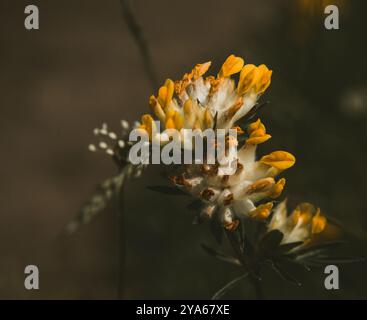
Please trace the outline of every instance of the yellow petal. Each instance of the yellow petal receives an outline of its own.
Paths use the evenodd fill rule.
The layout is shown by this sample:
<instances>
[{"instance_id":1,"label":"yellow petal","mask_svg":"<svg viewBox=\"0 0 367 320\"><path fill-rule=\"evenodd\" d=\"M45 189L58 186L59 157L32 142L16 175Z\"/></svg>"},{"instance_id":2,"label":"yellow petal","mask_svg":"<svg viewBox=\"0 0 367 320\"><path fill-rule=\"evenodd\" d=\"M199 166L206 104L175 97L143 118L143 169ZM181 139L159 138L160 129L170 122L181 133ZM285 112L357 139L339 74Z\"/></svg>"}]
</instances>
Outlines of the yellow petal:
<instances>
[{"instance_id":1,"label":"yellow petal","mask_svg":"<svg viewBox=\"0 0 367 320\"><path fill-rule=\"evenodd\" d=\"M235 126L233 127L232 128L232 129L237 131L237 135L241 135L245 133L245 131L239 126Z\"/></svg>"},{"instance_id":2,"label":"yellow petal","mask_svg":"<svg viewBox=\"0 0 367 320\"><path fill-rule=\"evenodd\" d=\"M167 89L166 106L165 104L166 108L171 101L174 93L174 83L171 79L167 79L165 83L165 85Z\"/></svg>"},{"instance_id":3,"label":"yellow petal","mask_svg":"<svg viewBox=\"0 0 367 320\"><path fill-rule=\"evenodd\" d=\"M274 186L274 182L275 183L273 178L264 178L258 180L248 187L246 194L250 194L268 191L268 190Z\"/></svg>"},{"instance_id":4,"label":"yellow petal","mask_svg":"<svg viewBox=\"0 0 367 320\"><path fill-rule=\"evenodd\" d=\"M173 118L168 118L166 121L165 128L168 129L175 129L175 124Z\"/></svg>"},{"instance_id":5,"label":"yellow petal","mask_svg":"<svg viewBox=\"0 0 367 320\"><path fill-rule=\"evenodd\" d=\"M148 131L146 126L142 124L140 126L139 124L138 130L146 131L144 132L147 133Z\"/></svg>"},{"instance_id":6,"label":"yellow petal","mask_svg":"<svg viewBox=\"0 0 367 320\"><path fill-rule=\"evenodd\" d=\"M204 74L206 73L209 68L211 64L211 62L210 61L202 64L197 64L192 71L192 75L195 80L199 78Z\"/></svg>"},{"instance_id":7,"label":"yellow petal","mask_svg":"<svg viewBox=\"0 0 367 320\"><path fill-rule=\"evenodd\" d=\"M244 64L244 60L242 58L238 57L237 57L232 54L226 60L222 66L222 67L218 75L221 78L225 78L230 76L233 74L240 72Z\"/></svg>"},{"instance_id":8,"label":"yellow petal","mask_svg":"<svg viewBox=\"0 0 367 320\"><path fill-rule=\"evenodd\" d=\"M167 87L163 86L159 88L158 93L158 99L159 103L163 106L165 106L165 104L167 96Z\"/></svg>"},{"instance_id":9,"label":"yellow petal","mask_svg":"<svg viewBox=\"0 0 367 320\"><path fill-rule=\"evenodd\" d=\"M190 115L193 111L193 104L191 99L187 99L185 102L183 107L184 111L185 114Z\"/></svg>"},{"instance_id":10,"label":"yellow petal","mask_svg":"<svg viewBox=\"0 0 367 320\"><path fill-rule=\"evenodd\" d=\"M271 80L272 71L268 69L266 65L263 64L257 67L252 64L248 64L250 65L245 65L241 72L239 81L237 89L238 90L238 94L242 95L248 92L253 90L257 94L261 94L269 87Z\"/></svg>"},{"instance_id":11,"label":"yellow petal","mask_svg":"<svg viewBox=\"0 0 367 320\"><path fill-rule=\"evenodd\" d=\"M254 136L247 139L246 142L247 144L256 145L260 144L264 142L265 142L271 138L271 135L267 134L263 134L265 135L258 136Z\"/></svg>"},{"instance_id":12,"label":"yellow petal","mask_svg":"<svg viewBox=\"0 0 367 320\"><path fill-rule=\"evenodd\" d=\"M166 109L172 100L173 95L174 93L175 85L173 81L169 79L168 78L165 82L165 84L161 87L160 88L158 92L158 101L165 111Z\"/></svg>"},{"instance_id":13,"label":"yellow petal","mask_svg":"<svg viewBox=\"0 0 367 320\"><path fill-rule=\"evenodd\" d=\"M176 111L174 116L173 118L175 126L175 127L177 130L181 130L183 127L184 119L182 115L178 112Z\"/></svg>"},{"instance_id":14,"label":"yellow petal","mask_svg":"<svg viewBox=\"0 0 367 320\"><path fill-rule=\"evenodd\" d=\"M241 95L245 94L251 87L253 83L253 81L255 77L256 66L252 64L248 64L243 67L241 71L237 89L238 90L238 94Z\"/></svg>"},{"instance_id":15,"label":"yellow petal","mask_svg":"<svg viewBox=\"0 0 367 320\"><path fill-rule=\"evenodd\" d=\"M260 129L261 121L259 117L255 122L251 123L247 128L248 132L250 133L258 129L259 127Z\"/></svg>"},{"instance_id":16,"label":"yellow petal","mask_svg":"<svg viewBox=\"0 0 367 320\"><path fill-rule=\"evenodd\" d=\"M266 129L264 125L262 124L260 119L258 119L258 120L250 124L247 129L250 135L246 142L248 144L256 145L264 142L270 139L272 135L266 134Z\"/></svg>"},{"instance_id":17,"label":"yellow petal","mask_svg":"<svg viewBox=\"0 0 367 320\"><path fill-rule=\"evenodd\" d=\"M286 182L286 180L285 178L281 178L281 179L277 181L273 188L273 189L269 195L270 198L274 199L278 197L279 197L283 190Z\"/></svg>"},{"instance_id":18,"label":"yellow petal","mask_svg":"<svg viewBox=\"0 0 367 320\"><path fill-rule=\"evenodd\" d=\"M166 118L173 118L176 112L173 108L171 108L167 110L166 113Z\"/></svg>"},{"instance_id":19,"label":"yellow petal","mask_svg":"<svg viewBox=\"0 0 367 320\"><path fill-rule=\"evenodd\" d=\"M294 156L291 154L287 152L283 151L275 151L268 155L264 156L261 158L260 162L266 165L268 165L280 170L284 170L289 168L293 166L294 165L296 160Z\"/></svg>"},{"instance_id":20,"label":"yellow petal","mask_svg":"<svg viewBox=\"0 0 367 320\"><path fill-rule=\"evenodd\" d=\"M156 96L152 95L149 100L149 104L153 113L155 114L160 121L164 123L165 121L165 117L166 117L164 112L161 106L158 101L155 97Z\"/></svg>"},{"instance_id":21,"label":"yellow petal","mask_svg":"<svg viewBox=\"0 0 367 320\"><path fill-rule=\"evenodd\" d=\"M179 80L175 81L175 86L174 84L176 94L179 96L180 96L190 83L191 79L189 78L189 74L185 74L182 80Z\"/></svg>"},{"instance_id":22,"label":"yellow petal","mask_svg":"<svg viewBox=\"0 0 367 320\"><path fill-rule=\"evenodd\" d=\"M268 203L260 205L257 208L250 212L250 217L254 219L262 220L267 218L270 214L273 204L272 202L268 202Z\"/></svg>"},{"instance_id":23,"label":"yellow petal","mask_svg":"<svg viewBox=\"0 0 367 320\"><path fill-rule=\"evenodd\" d=\"M257 69L257 73L254 80L255 91L257 94L261 94L262 93L269 87L271 80L272 71L268 69L265 65L261 64Z\"/></svg>"},{"instance_id":24,"label":"yellow petal","mask_svg":"<svg viewBox=\"0 0 367 320\"><path fill-rule=\"evenodd\" d=\"M305 202L304 203L300 203L295 209L292 214L293 223L296 224L299 222L303 225L305 225L311 222L311 220L315 214L316 213L316 209L312 204Z\"/></svg>"},{"instance_id":25,"label":"yellow petal","mask_svg":"<svg viewBox=\"0 0 367 320\"><path fill-rule=\"evenodd\" d=\"M142 120L142 124L146 125L147 126L152 126L152 124L154 120L151 115L147 114L144 114L141 119Z\"/></svg>"},{"instance_id":26,"label":"yellow petal","mask_svg":"<svg viewBox=\"0 0 367 320\"><path fill-rule=\"evenodd\" d=\"M153 95L151 95L149 99L149 104L152 109L154 109L152 108L156 105L157 101L156 97Z\"/></svg>"},{"instance_id":27,"label":"yellow petal","mask_svg":"<svg viewBox=\"0 0 367 320\"><path fill-rule=\"evenodd\" d=\"M154 120L149 114L146 114L142 116L141 120L142 124L145 128L148 133L150 138L151 138L153 133L153 129L155 129L155 125Z\"/></svg>"},{"instance_id":28,"label":"yellow petal","mask_svg":"<svg viewBox=\"0 0 367 320\"><path fill-rule=\"evenodd\" d=\"M209 109L207 107L204 112L204 124L206 128L212 128L214 123L213 117Z\"/></svg>"},{"instance_id":29,"label":"yellow petal","mask_svg":"<svg viewBox=\"0 0 367 320\"><path fill-rule=\"evenodd\" d=\"M210 97L211 97L219 90L220 86L223 81L224 78L216 78L212 76L210 76L205 79L205 82L210 84L209 98Z\"/></svg>"},{"instance_id":30,"label":"yellow petal","mask_svg":"<svg viewBox=\"0 0 367 320\"><path fill-rule=\"evenodd\" d=\"M257 119L258 120L254 122L249 125L248 124L247 130L249 134L250 134L255 131L261 129L265 132L266 132L265 126L262 123L260 119L261 118Z\"/></svg>"},{"instance_id":31,"label":"yellow petal","mask_svg":"<svg viewBox=\"0 0 367 320\"><path fill-rule=\"evenodd\" d=\"M193 125L193 128L196 129L202 129L201 123L200 123L199 119L196 119Z\"/></svg>"},{"instance_id":32,"label":"yellow petal","mask_svg":"<svg viewBox=\"0 0 367 320\"><path fill-rule=\"evenodd\" d=\"M261 127L260 127L252 132L250 136L251 137L261 137L265 135L266 133L265 127L263 126Z\"/></svg>"},{"instance_id":33,"label":"yellow petal","mask_svg":"<svg viewBox=\"0 0 367 320\"><path fill-rule=\"evenodd\" d=\"M315 207L315 206L310 203L306 202L305 202L298 204L298 205L295 210L300 212L301 213L308 213L312 215L316 215L318 211Z\"/></svg>"},{"instance_id":34,"label":"yellow petal","mask_svg":"<svg viewBox=\"0 0 367 320\"><path fill-rule=\"evenodd\" d=\"M312 227L311 231L313 235L314 234L321 233L325 228L327 223L327 219L323 216L320 214L320 210L318 208L317 214L313 217L312 222Z\"/></svg>"}]
</instances>

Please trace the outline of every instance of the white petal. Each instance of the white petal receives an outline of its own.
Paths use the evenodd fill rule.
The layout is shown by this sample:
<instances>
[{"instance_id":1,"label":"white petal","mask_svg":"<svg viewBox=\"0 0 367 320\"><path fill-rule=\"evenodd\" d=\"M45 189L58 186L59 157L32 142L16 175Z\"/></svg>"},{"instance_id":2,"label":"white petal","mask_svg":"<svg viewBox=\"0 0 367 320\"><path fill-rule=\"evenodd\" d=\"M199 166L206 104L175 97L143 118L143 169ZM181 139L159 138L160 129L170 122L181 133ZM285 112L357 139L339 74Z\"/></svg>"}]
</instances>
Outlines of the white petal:
<instances>
[{"instance_id":1,"label":"white petal","mask_svg":"<svg viewBox=\"0 0 367 320\"><path fill-rule=\"evenodd\" d=\"M275 207L272 218L268 226L268 230L272 230L277 229L281 231L284 230L287 220L287 215L286 200L284 200Z\"/></svg>"},{"instance_id":2,"label":"white petal","mask_svg":"<svg viewBox=\"0 0 367 320\"><path fill-rule=\"evenodd\" d=\"M246 198L246 199L234 201L232 205L236 213L239 217L247 217L252 210L256 209L256 208L253 202L250 200Z\"/></svg>"}]
</instances>

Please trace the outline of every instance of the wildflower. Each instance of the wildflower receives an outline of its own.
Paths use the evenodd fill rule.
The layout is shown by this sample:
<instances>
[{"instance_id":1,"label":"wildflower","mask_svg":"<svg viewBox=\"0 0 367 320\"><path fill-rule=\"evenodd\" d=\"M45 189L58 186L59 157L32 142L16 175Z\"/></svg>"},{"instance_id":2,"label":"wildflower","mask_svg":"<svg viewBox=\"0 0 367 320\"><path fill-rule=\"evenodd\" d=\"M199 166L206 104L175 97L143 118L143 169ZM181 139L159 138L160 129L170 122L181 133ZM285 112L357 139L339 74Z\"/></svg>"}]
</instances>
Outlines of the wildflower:
<instances>
[{"instance_id":1,"label":"wildflower","mask_svg":"<svg viewBox=\"0 0 367 320\"><path fill-rule=\"evenodd\" d=\"M156 95L152 95L149 100L151 113L143 115L135 127L148 138L143 143L159 142L159 146L170 141L159 129L177 129L179 141L191 140L192 150L196 148L192 141L193 137L185 134L185 129L204 131L208 129L222 129L225 133L225 139L205 140L223 148L225 154L232 154L225 161L206 159L199 163L168 166L168 176L176 189L168 188L170 194L188 194L195 198L194 203L200 203L195 223L211 220L213 233L219 229L221 234L225 233L236 256L229 256L203 245L204 250L217 258L242 268L243 274L218 291L213 298L217 299L242 279L248 275L259 295L259 283L261 268L268 262L284 279L300 284L280 267L280 263L285 260L301 264L307 267L328 263L361 261L354 257L335 257L329 255L328 248L338 244L335 240L339 234L339 229L329 222L319 209L308 203L301 203L288 215L285 200L274 206L276 199L281 196L286 183L285 177L278 177L283 171L292 167L297 159L290 153L282 150L272 152L257 159L256 154L257 146L272 138L261 119L253 119L256 113L262 105L257 102L271 83L272 71L265 65L246 64L242 58L230 55L225 61L216 76L204 76L212 62L197 64L190 73L186 73L180 80L174 81L167 79ZM139 176L146 162L135 165L129 156L132 149L137 146L132 141L128 141L129 127L126 122L122 122L122 133L118 135L104 124L93 132L100 142L89 145L89 150L93 152L99 151L107 154L113 158L119 167L119 174L103 182L97 191L82 209L79 217L69 225L68 231L73 231L81 224L87 222L105 207L112 197L122 191L126 178ZM151 190L167 192L167 188L150 187ZM237 83L230 77L239 73L239 79ZM229 174L225 169L229 167L235 169ZM248 232L252 225L254 233ZM237 136L230 135L233 129Z\"/></svg>"},{"instance_id":2,"label":"wildflower","mask_svg":"<svg viewBox=\"0 0 367 320\"><path fill-rule=\"evenodd\" d=\"M309 203L302 203L298 205L290 215L287 214L286 201L282 201L274 210L273 215L267 227L268 232L275 230L277 230L281 232L283 236L280 244L294 243L299 242L303 245L311 243L315 235L316 235L324 231L327 224L327 220L325 216L322 215L320 209L315 207Z\"/></svg>"},{"instance_id":3,"label":"wildflower","mask_svg":"<svg viewBox=\"0 0 367 320\"><path fill-rule=\"evenodd\" d=\"M226 60L216 77L210 76L204 78L203 76L209 69L211 62L197 64L190 73L186 73L181 80L173 81L168 78L158 91L157 96L152 95L149 100L149 104L153 115L161 122L163 129L199 129L204 130L208 128L213 128L216 116L217 128L228 129L233 127L234 123L240 119L252 109L256 103L258 98L267 88L270 84L272 72L264 64L257 67L253 65L244 65L244 59L230 55ZM149 129L152 125L153 119L150 115L142 115L141 128L146 130L150 133ZM240 72L240 78L237 86L230 76Z\"/></svg>"},{"instance_id":4,"label":"wildflower","mask_svg":"<svg viewBox=\"0 0 367 320\"><path fill-rule=\"evenodd\" d=\"M321 212L320 208L315 207L309 203L301 203L293 210L291 214L287 213L286 199L275 207L269 217L265 222L264 229L254 241L256 259L270 264L277 272L296 283L299 284L296 280L285 274L280 265L284 261L292 262L300 264L306 267L322 266L326 264L331 264L337 261L340 263L348 263L361 261L361 258L350 256L341 256L332 250L344 243L340 241L342 235L341 228L333 223L327 221L327 218Z\"/></svg>"},{"instance_id":5,"label":"wildflower","mask_svg":"<svg viewBox=\"0 0 367 320\"><path fill-rule=\"evenodd\" d=\"M145 164L136 165L132 165L129 161L128 155L132 144L128 139L131 126L126 120L121 120L121 125L120 132L116 132L109 129L107 124L104 122L100 128L95 128L93 132L97 142L89 144L88 148L90 152L104 154L112 158L118 167L118 174L112 177L107 178L99 184L91 196L85 203L76 217L67 224L65 231L70 234L75 232L82 225L90 222L97 215L104 210L113 197L119 195L127 179L140 177L145 168ZM141 124L134 124L135 127Z\"/></svg>"},{"instance_id":6,"label":"wildflower","mask_svg":"<svg viewBox=\"0 0 367 320\"><path fill-rule=\"evenodd\" d=\"M92 152L97 152L101 153L106 154L111 157L115 162L121 171L126 165L129 165L129 161L128 157L132 144L129 140L129 135L131 128L130 124L125 120L121 120L120 124L121 126L120 132L118 133L109 129L107 124L105 123L102 124L101 128L95 128L93 131L94 135L99 141L96 143L89 144L88 149ZM137 166L130 166L134 177L139 177L142 173L146 165L142 164ZM134 124L133 128L136 128L141 125L138 122Z\"/></svg>"},{"instance_id":7,"label":"wildflower","mask_svg":"<svg viewBox=\"0 0 367 320\"><path fill-rule=\"evenodd\" d=\"M212 62L197 64L190 73L186 73L180 80L174 82L168 78L158 92L157 96L150 96L149 103L152 114L142 115L140 128L148 133L152 139L159 139L159 132L154 136L153 132L154 120L159 120L163 129L195 129L204 130L210 128L222 129L226 130L235 129L245 143L240 144L238 139L227 139L226 146L227 151L232 147L237 148L237 158L231 160L237 165L234 173L230 175L221 174L223 167L232 164L208 163L188 165L179 173L170 173L174 185L184 190L202 201L202 207L197 221L201 221L215 217L228 230L235 230L242 218L266 219L269 214L272 206L272 200L280 196L285 184L285 178L276 180L277 175L294 165L296 157L285 151L276 151L256 161L256 146L272 138L267 132L265 126L260 119L252 122L247 118L258 106L258 99L270 85L272 72L264 65L245 64L242 58L230 55L225 61L217 75L204 77ZM237 84L230 76L239 73L239 79ZM269 200L267 204L258 206L256 204L265 199Z\"/></svg>"}]
</instances>

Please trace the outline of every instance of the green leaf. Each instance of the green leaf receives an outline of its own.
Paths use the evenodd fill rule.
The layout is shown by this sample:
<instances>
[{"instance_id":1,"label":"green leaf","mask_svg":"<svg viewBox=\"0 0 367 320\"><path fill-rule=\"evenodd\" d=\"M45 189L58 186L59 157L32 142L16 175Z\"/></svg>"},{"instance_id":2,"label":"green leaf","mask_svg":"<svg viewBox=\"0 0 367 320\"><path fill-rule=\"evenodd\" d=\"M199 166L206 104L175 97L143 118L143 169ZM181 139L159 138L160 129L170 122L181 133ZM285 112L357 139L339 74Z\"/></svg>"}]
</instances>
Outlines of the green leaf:
<instances>
[{"instance_id":1,"label":"green leaf","mask_svg":"<svg viewBox=\"0 0 367 320\"><path fill-rule=\"evenodd\" d=\"M232 264L237 266L241 266L242 265L240 261L237 259L233 257L227 256L224 254L204 244L201 244L202 249L210 255L218 259L219 260Z\"/></svg>"},{"instance_id":2,"label":"green leaf","mask_svg":"<svg viewBox=\"0 0 367 320\"><path fill-rule=\"evenodd\" d=\"M229 291L237 285L238 283L249 275L249 273L246 273L241 276L237 278L236 278L228 283L213 295L212 300L218 300L223 296Z\"/></svg>"},{"instance_id":3,"label":"green leaf","mask_svg":"<svg viewBox=\"0 0 367 320\"><path fill-rule=\"evenodd\" d=\"M313 245L309 247L303 248L298 251L298 254L303 254L305 253L314 251L321 252L329 251L338 247L344 244L345 244L345 242L339 241L336 241L332 242L327 242L314 245Z\"/></svg>"},{"instance_id":4,"label":"green leaf","mask_svg":"<svg viewBox=\"0 0 367 320\"><path fill-rule=\"evenodd\" d=\"M298 280L285 270L280 267L279 265L274 262L271 262L271 266L276 273L283 279L292 284L297 286L301 286L302 285Z\"/></svg>"},{"instance_id":5,"label":"green leaf","mask_svg":"<svg viewBox=\"0 0 367 320\"><path fill-rule=\"evenodd\" d=\"M276 254L285 254L292 250L293 249L303 244L305 242L301 241L296 241L298 242L294 242L285 244L279 246L275 251Z\"/></svg>"},{"instance_id":6,"label":"green leaf","mask_svg":"<svg viewBox=\"0 0 367 320\"><path fill-rule=\"evenodd\" d=\"M265 234L260 243L260 248L266 253L270 253L277 249L284 236L283 233L278 230L275 229Z\"/></svg>"},{"instance_id":7,"label":"green leaf","mask_svg":"<svg viewBox=\"0 0 367 320\"><path fill-rule=\"evenodd\" d=\"M302 249L298 251L293 254L290 254L297 260L305 260L313 258L322 256L324 254L332 252L332 250L340 246L344 242L329 242L327 243L321 244Z\"/></svg>"}]
</instances>

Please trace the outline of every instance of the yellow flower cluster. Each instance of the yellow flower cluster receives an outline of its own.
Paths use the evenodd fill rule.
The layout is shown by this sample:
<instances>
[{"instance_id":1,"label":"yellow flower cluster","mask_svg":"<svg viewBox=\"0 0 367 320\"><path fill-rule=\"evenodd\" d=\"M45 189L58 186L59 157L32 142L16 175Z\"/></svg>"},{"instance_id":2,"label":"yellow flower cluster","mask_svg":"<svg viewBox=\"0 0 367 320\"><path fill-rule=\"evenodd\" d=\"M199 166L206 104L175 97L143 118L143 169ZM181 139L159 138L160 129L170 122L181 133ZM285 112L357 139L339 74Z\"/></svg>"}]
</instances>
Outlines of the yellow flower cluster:
<instances>
[{"instance_id":1,"label":"yellow flower cluster","mask_svg":"<svg viewBox=\"0 0 367 320\"><path fill-rule=\"evenodd\" d=\"M274 180L276 176L294 165L296 160L293 155L285 151L275 151L256 160L256 146L272 138L259 118L245 127L239 122L256 106L258 99L270 85L272 73L264 64L259 65L245 64L242 58L230 55L225 61L216 76L203 77L210 67L211 62L198 64L180 80L174 81L167 79L156 96L152 95L148 101L153 115L148 114L142 115L140 128L147 131L153 140L154 118L160 121L162 129L199 129L203 130L214 127L218 129L236 129L239 135L245 135L244 143L238 147L236 172L229 176L218 175L218 164L212 165L207 164L183 166L183 173L170 176L176 186L183 189L201 200L203 204L201 220L214 217L214 212L227 230L235 230L242 218L265 220L273 213L269 229L279 228L286 234L285 239L305 239L311 235L321 232L325 228L326 220L319 212L312 209L311 205L301 204L288 218L284 202L273 209L273 200L280 196L285 186L285 179ZM230 77L239 72L238 84ZM237 140L234 145L238 145Z\"/></svg>"},{"instance_id":2,"label":"yellow flower cluster","mask_svg":"<svg viewBox=\"0 0 367 320\"><path fill-rule=\"evenodd\" d=\"M268 227L269 231L276 229L283 233L282 244L303 241L311 241L314 235L321 233L325 228L327 224L327 219L321 213L320 209L315 207L309 203L302 203L297 206L289 216L287 215L286 201L284 201L275 208L274 213Z\"/></svg>"},{"instance_id":3,"label":"yellow flower cluster","mask_svg":"<svg viewBox=\"0 0 367 320\"><path fill-rule=\"evenodd\" d=\"M223 64L217 76L218 77L209 76L204 79L202 77L210 67L211 62L196 65L190 73L186 73L181 80L174 81L167 79L163 85L159 88L157 96L152 95L149 100L149 104L153 114L161 123L165 129L175 129L179 130L183 128L194 129L204 129L211 128L214 123L214 112L219 112L223 119L233 117L240 109L244 107L244 101L243 96L251 94L258 95L263 94L270 84L272 72L264 65L256 66L252 64L248 64L244 65L244 60L231 54ZM225 89L225 93L230 94L235 97L233 103L227 106L215 106L216 94L222 87ZM141 122L141 128L151 133L152 123L155 120L149 115L143 115ZM227 80L230 76L240 72L239 80L236 89L232 88L233 84L231 82L229 88ZM190 90L195 92L194 97L190 94ZM202 105L204 99L207 105ZM174 98L176 93L178 99ZM202 99L197 95L201 95Z\"/></svg>"}]
</instances>

